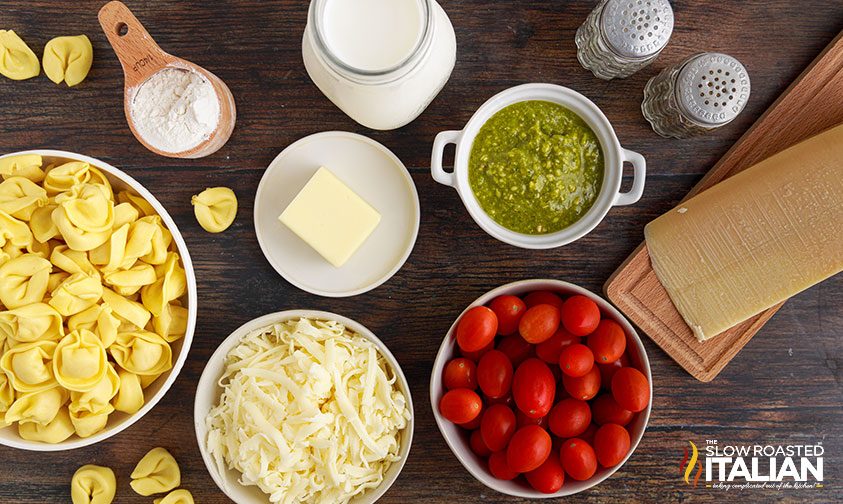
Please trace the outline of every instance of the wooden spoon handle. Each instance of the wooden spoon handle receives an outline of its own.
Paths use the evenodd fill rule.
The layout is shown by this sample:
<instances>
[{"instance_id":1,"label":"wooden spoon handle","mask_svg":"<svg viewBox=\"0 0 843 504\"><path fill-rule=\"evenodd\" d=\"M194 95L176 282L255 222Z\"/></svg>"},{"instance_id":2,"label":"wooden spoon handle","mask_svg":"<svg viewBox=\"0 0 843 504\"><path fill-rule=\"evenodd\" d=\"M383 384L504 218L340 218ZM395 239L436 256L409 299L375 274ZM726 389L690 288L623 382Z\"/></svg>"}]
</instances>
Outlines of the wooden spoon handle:
<instances>
[{"instance_id":1,"label":"wooden spoon handle","mask_svg":"<svg viewBox=\"0 0 843 504\"><path fill-rule=\"evenodd\" d=\"M156 72L167 65L174 58L162 50L156 43L143 26L126 5L119 1L114 0L104 5L99 12L98 16L101 26L120 61L124 71L127 89L143 82Z\"/></svg>"}]
</instances>

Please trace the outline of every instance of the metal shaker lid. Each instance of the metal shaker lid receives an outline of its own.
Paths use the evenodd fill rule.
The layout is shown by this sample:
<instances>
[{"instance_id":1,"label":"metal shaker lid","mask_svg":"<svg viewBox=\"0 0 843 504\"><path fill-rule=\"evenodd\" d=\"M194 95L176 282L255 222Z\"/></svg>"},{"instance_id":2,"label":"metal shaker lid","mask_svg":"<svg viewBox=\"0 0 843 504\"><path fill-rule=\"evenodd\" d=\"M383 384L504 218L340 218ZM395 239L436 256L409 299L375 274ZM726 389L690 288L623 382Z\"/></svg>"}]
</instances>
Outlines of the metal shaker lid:
<instances>
[{"instance_id":1,"label":"metal shaker lid","mask_svg":"<svg viewBox=\"0 0 843 504\"><path fill-rule=\"evenodd\" d=\"M692 57L684 63L677 77L675 89L677 101L689 118L703 125L710 126L720 126L732 121L744 109L750 94L750 79L745 67L736 59L723 53L704 53Z\"/></svg>"},{"instance_id":2,"label":"metal shaker lid","mask_svg":"<svg viewBox=\"0 0 843 504\"><path fill-rule=\"evenodd\" d=\"M620 56L633 59L646 58L659 53L667 44L672 33L674 22L673 10L668 0L608 0L602 10L600 21L600 31L610 48Z\"/></svg>"}]
</instances>

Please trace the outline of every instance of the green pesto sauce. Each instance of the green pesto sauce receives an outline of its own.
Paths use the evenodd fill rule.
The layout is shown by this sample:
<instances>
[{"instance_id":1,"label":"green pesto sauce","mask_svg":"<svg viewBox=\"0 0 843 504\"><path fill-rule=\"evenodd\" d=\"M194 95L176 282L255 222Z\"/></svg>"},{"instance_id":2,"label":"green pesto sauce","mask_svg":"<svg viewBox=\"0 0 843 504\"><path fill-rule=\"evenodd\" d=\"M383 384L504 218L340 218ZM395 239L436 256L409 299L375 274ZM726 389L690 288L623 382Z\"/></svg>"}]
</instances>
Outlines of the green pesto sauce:
<instances>
[{"instance_id":1,"label":"green pesto sauce","mask_svg":"<svg viewBox=\"0 0 843 504\"><path fill-rule=\"evenodd\" d=\"M604 165L603 155L597 136L579 116L563 106L548 101L525 101L510 105L499 111L482 126L473 143L469 160L469 181L472 190L484 211L499 224L515 232L535 235L556 232L579 220L593 206L602 185Z\"/></svg>"}]
</instances>

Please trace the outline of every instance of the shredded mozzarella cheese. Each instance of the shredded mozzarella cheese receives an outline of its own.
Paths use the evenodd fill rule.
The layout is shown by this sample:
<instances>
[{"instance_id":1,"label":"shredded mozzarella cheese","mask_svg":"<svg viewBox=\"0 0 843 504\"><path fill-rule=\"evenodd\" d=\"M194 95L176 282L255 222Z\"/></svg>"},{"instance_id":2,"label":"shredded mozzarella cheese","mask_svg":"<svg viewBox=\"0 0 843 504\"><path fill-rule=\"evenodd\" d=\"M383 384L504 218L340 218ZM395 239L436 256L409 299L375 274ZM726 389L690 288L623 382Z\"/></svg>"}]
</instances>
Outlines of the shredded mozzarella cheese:
<instances>
[{"instance_id":1,"label":"shredded mozzarella cheese","mask_svg":"<svg viewBox=\"0 0 843 504\"><path fill-rule=\"evenodd\" d=\"M241 472L240 482L245 485L255 485L268 495L271 503L346 503L355 496L380 485L390 464L398 460L402 432L411 416L404 396L397 386L395 375L372 342L350 331L342 323L301 318L273 325L246 335L227 357L225 371L219 383L223 391L218 405L211 409L205 421L208 429L207 446L221 474L227 467Z\"/></svg>"}]
</instances>

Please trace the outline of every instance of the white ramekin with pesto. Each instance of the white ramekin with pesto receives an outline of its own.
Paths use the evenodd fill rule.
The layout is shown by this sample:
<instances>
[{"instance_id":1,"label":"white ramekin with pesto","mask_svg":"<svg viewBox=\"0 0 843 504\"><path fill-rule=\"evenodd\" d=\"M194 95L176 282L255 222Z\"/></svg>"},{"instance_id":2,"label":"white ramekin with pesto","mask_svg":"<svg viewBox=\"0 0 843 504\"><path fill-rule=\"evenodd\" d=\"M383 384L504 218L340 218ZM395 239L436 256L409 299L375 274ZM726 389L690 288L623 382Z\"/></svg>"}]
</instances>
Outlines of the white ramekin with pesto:
<instances>
[{"instance_id":1,"label":"white ramekin with pesto","mask_svg":"<svg viewBox=\"0 0 843 504\"><path fill-rule=\"evenodd\" d=\"M594 103L572 89L550 84L526 84L503 91L489 100L476 112L462 131L444 131L434 141L431 168L434 179L457 190L472 218L490 235L504 242L524 248L539 249L558 247L579 239L597 226L612 206L633 204L639 200L643 192L646 164L642 155L622 148L609 121ZM442 166L443 149L450 142L457 146L453 173L445 172ZM624 162L633 165L634 177L631 191L620 192Z\"/></svg>"}]
</instances>

